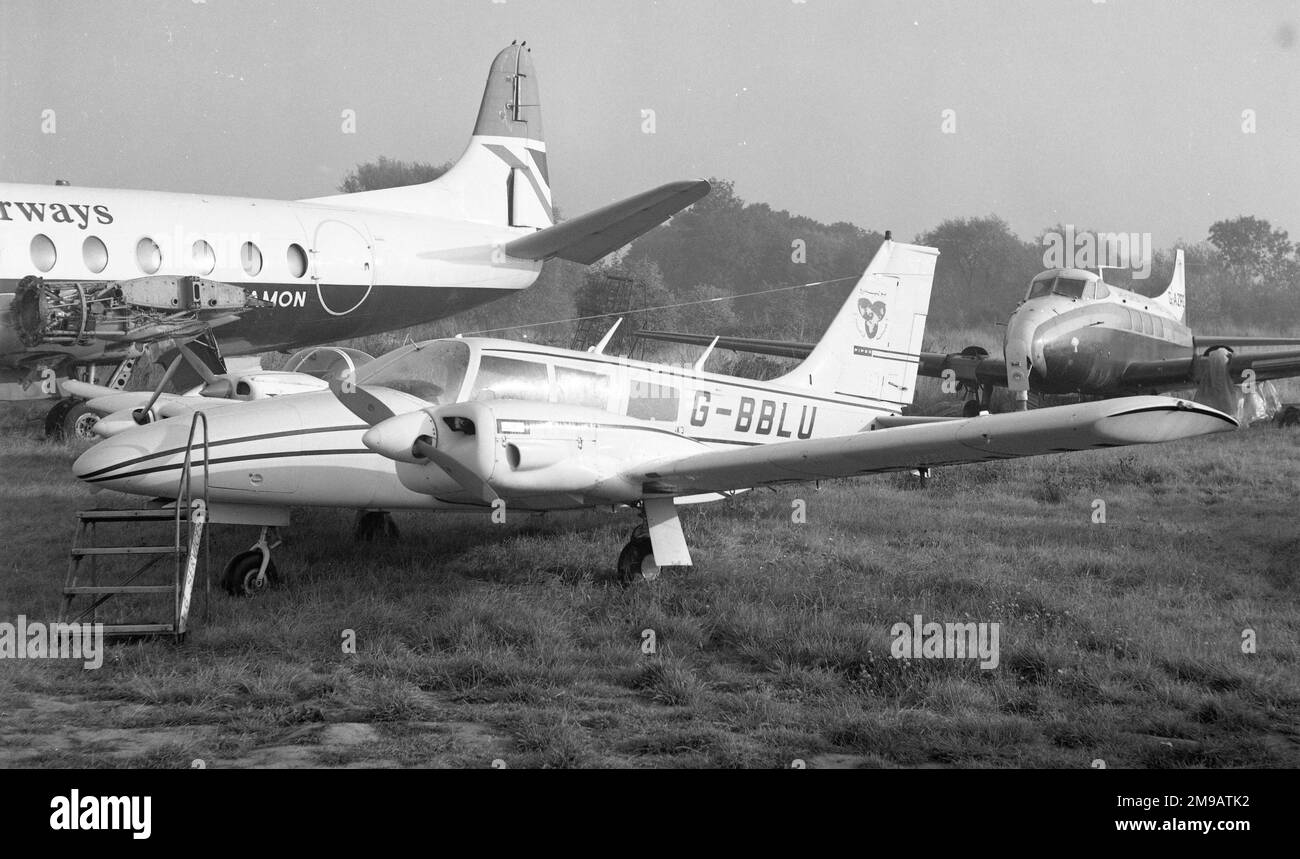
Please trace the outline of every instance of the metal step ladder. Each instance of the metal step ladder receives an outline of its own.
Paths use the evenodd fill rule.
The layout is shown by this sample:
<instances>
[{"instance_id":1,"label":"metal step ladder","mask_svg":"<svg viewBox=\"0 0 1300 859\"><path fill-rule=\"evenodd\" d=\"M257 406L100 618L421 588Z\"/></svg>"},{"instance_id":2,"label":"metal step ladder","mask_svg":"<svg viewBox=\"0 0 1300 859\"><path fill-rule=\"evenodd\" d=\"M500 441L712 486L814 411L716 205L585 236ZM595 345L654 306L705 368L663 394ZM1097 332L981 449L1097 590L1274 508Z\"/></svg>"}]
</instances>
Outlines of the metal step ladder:
<instances>
[{"instance_id":1,"label":"metal step ladder","mask_svg":"<svg viewBox=\"0 0 1300 859\"><path fill-rule=\"evenodd\" d=\"M129 622L119 617L103 624L105 636L171 635L178 643L185 636L200 557L204 563L205 607L211 602L207 536L208 438L206 415L197 411L192 419L176 499L173 507L141 509L94 509L78 511L60 620L67 623L100 623L101 607L114 597L153 597L149 606L158 617ZM143 523L172 523L172 541L133 545L100 545L99 540L107 526L131 526ZM203 466L202 490L196 495L192 479L195 464ZM134 569L107 569L114 558L134 563ZM202 462L195 463L196 433L201 427ZM160 578L159 571L171 574Z\"/></svg>"}]
</instances>

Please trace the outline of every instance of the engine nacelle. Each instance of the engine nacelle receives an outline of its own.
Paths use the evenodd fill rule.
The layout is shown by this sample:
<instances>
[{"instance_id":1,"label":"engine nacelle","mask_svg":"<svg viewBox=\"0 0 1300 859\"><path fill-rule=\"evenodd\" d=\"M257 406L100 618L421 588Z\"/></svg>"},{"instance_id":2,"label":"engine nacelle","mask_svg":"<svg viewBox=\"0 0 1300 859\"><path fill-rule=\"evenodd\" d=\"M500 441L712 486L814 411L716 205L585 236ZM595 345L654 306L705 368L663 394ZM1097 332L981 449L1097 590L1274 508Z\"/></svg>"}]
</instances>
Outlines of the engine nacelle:
<instances>
[{"instance_id":1,"label":"engine nacelle","mask_svg":"<svg viewBox=\"0 0 1300 859\"><path fill-rule=\"evenodd\" d=\"M650 460L701 453L708 448L670 427L615 415L603 410L515 400L492 400L446 405L388 419L370 430L364 438L368 447L400 462L417 463L424 459L431 468L401 472L403 481L412 489L444 496L446 473L467 493L479 499L523 500L536 507L560 507L594 503L624 503L639 499L642 486L621 476L627 471Z\"/></svg>"}]
</instances>

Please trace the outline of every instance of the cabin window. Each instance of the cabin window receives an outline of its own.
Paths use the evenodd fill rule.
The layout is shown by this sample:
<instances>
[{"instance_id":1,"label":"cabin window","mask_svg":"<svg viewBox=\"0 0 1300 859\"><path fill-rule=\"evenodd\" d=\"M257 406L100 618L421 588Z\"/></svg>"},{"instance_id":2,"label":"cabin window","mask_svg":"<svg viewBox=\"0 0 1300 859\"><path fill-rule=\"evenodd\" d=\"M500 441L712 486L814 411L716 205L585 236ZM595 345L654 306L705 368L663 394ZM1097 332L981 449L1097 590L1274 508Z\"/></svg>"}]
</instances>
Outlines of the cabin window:
<instances>
[{"instance_id":1,"label":"cabin window","mask_svg":"<svg viewBox=\"0 0 1300 859\"><path fill-rule=\"evenodd\" d=\"M161 249L155 241L147 236L139 240L136 247L136 260L141 272L150 275L157 273L161 266L162 258Z\"/></svg>"},{"instance_id":2,"label":"cabin window","mask_svg":"<svg viewBox=\"0 0 1300 859\"><path fill-rule=\"evenodd\" d=\"M549 377L547 364L488 355L484 355L481 360L470 398L472 400L499 399L524 400L547 402L549 398Z\"/></svg>"},{"instance_id":3,"label":"cabin window","mask_svg":"<svg viewBox=\"0 0 1300 859\"><path fill-rule=\"evenodd\" d=\"M1142 327L1143 333L1150 335L1154 332L1151 314L1143 313L1140 314L1142 321Z\"/></svg>"},{"instance_id":4,"label":"cabin window","mask_svg":"<svg viewBox=\"0 0 1300 859\"><path fill-rule=\"evenodd\" d=\"M556 367L556 401L566 405L598 408L603 409L608 408L611 381L609 375Z\"/></svg>"},{"instance_id":5,"label":"cabin window","mask_svg":"<svg viewBox=\"0 0 1300 859\"><path fill-rule=\"evenodd\" d=\"M678 415L680 398L680 392L677 388L661 384L651 379L643 380L635 379L631 382L627 415L630 417L645 420L675 421Z\"/></svg>"},{"instance_id":6,"label":"cabin window","mask_svg":"<svg viewBox=\"0 0 1300 859\"><path fill-rule=\"evenodd\" d=\"M286 254L290 275L295 278L299 278L303 277L307 269L307 259L305 251L299 244L293 243L288 246Z\"/></svg>"},{"instance_id":7,"label":"cabin window","mask_svg":"<svg viewBox=\"0 0 1300 859\"><path fill-rule=\"evenodd\" d=\"M43 234L38 234L32 238L30 245L30 254L33 265L41 272L49 272L54 266L57 260L57 251L51 239Z\"/></svg>"},{"instance_id":8,"label":"cabin window","mask_svg":"<svg viewBox=\"0 0 1300 859\"><path fill-rule=\"evenodd\" d=\"M245 242L241 247L241 265L248 276L255 276L259 274L263 265L262 255L260 250L253 242Z\"/></svg>"},{"instance_id":9,"label":"cabin window","mask_svg":"<svg viewBox=\"0 0 1300 859\"><path fill-rule=\"evenodd\" d=\"M83 259L86 266L92 273L101 273L108 264L108 251L103 241L95 236L88 236L83 243Z\"/></svg>"},{"instance_id":10,"label":"cabin window","mask_svg":"<svg viewBox=\"0 0 1300 859\"><path fill-rule=\"evenodd\" d=\"M204 240L196 240L192 246L192 258L196 269L200 275L207 275L212 273L216 264L215 252L210 244Z\"/></svg>"}]
</instances>

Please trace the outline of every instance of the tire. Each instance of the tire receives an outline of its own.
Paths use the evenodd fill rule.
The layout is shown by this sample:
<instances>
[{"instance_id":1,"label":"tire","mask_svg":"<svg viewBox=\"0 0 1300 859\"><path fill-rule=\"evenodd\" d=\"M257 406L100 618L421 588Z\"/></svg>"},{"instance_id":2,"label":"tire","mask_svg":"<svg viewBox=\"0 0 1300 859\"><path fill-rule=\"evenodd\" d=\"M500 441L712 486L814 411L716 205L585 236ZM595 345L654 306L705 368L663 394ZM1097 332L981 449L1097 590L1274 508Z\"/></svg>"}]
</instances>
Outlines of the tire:
<instances>
[{"instance_id":1,"label":"tire","mask_svg":"<svg viewBox=\"0 0 1300 859\"><path fill-rule=\"evenodd\" d=\"M658 578L661 569L654 563L652 546L648 536L628 542L620 554L617 567L617 579L620 584L627 586L640 581L652 581Z\"/></svg>"},{"instance_id":2,"label":"tire","mask_svg":"<svg viewBox=\"0 0 1300 859\"><path fill-rule=\"evenodd\" d=\"M963 417L969 418L978 416L982 406L978 400L971 399L964 402L962 410Z\"/></svg>"},{"instance_id":3,"label":"tire","mask_svg":"<svg viewBox=\"0 0 1300 859\"><path fill-rule=\"evenodd\" d=\"M279 583L278 574L273 560L268 563L266 574L266 587L259 590L253 583L261 566L262 554L259 550L251 550L235 555L226 566L221 578L221 585L229 595L237 597L251 597L259 595L267 588L276 587Z\"/></svg>"},{"instance_id":4,"label":"tire","mask_svg":"<svg viewBox=\"0 0 1300 859\"><path fill-rule=\"evenodd\" d=\"M63 439L68 440L98 440L92 429L100 418L83 403L75 403L67 412L63 419Z\"/></svg>"},{"instance_id":5,"label":"tire","mask_svg":"<svg viewBox=\"0 0 1300 859\"><path fill-rule=\"evenodd\" d=\"M64 421L66 416L77 403L70 399L61 399L54 404L46 414L44 425L46 438L53 440L64 440Z\"/></svg>"}]
</instances>

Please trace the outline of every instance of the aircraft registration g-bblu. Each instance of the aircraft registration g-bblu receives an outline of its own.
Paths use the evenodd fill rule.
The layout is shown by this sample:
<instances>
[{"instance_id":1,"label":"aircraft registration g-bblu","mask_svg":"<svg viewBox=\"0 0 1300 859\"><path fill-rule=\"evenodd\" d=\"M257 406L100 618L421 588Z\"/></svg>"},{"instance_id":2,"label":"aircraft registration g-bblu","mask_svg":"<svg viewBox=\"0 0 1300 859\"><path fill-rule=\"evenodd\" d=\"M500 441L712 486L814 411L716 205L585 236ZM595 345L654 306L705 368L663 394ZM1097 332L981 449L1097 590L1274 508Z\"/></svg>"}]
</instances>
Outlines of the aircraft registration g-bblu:
<instances>
[{"instance_id":1,"label":"aircraft registration g-bblu","mask_svg":"<svg viewBox=\"0 0 1300 859\"><path fill-rule=\"evenodd\" d=\"M346 507L372 511L484 508L541 511L603 506L637 508L643 518L617 562L623 581L692 563L676 508L759 486L1186 438L1235 428L1235 420L1215 410L1170 398L1142 397L967 419L902 417L899 411L912 399L937 250L886 240L808 358L789 374L766 382L702 372L703 359L688 371L615 357L492 339L437 340L403 347L358 369L354 384L208 410L210 442L190 477L197 482L207 462L208 521L263 525L258 547L231 559L222 582L231 593L251 593L269 581L267 528L286 525L290 506ZM183 414L109 437L84 453L73 466L77 476L90 484L154 498L177 499L191 420ZM864 326L858 310L863 300L886 307L891 325Z\"/></svg>"},{"instance_id":2,"label":"aircraft registration g-bblu","mask_svg":"<svg viewBox=\"0 0 1300 859\"><path fill-rule=\"evenodd\" d=\"M301 347L410 326L448 316L531 286L548 257L590 264L659 224L709 191L703 180L673 182L555 225L537 79L528 48L513 44L499 53L492 65L472 137L463 155L447 173L426 184L293 201L81 187L0 184L0 387L10 399L53 395L58 378L98 365L118 368L110 383L81 396L120 390L145 345L173 343L211 332L227 356ZM58 422L62 427L71 417L66 399Z\"/></svg>"}]
</instances>

